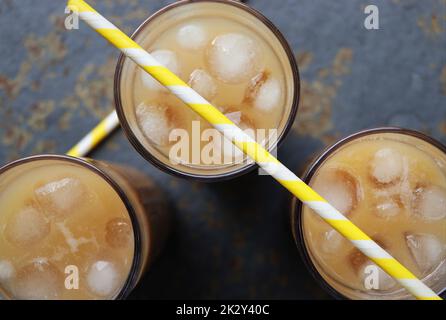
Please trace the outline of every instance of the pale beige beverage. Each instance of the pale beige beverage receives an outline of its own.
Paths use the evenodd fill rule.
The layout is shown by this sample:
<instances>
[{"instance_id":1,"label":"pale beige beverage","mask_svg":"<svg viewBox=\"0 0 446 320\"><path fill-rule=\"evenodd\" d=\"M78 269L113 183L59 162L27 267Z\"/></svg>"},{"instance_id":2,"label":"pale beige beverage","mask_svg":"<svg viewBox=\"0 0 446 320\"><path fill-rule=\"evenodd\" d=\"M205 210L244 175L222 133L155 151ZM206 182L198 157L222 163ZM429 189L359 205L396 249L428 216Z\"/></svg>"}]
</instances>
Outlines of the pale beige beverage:
<instances>
[{"instance_id":1,"label":"pale beige beverage","mask_svg":"<svg viewBox=\"0 0 446 320\"><path fill-rule=\"evenodd\" d=\"M133 170L98 162L91 163L62 156L40 156L19 161L3 168L0 174L0 295L7 299L113 299L125 297L135 285L144 270L156 255L165 237L168 219L163 197L148 178Z\"/></svg>"},{"instance_id":2,"label":"pale beige beverage","mask_svg":"<svg viewBox=\"0 0 446 320\"><path fill-rule=\"evenodd\" d=\"M310 185L419 278L439 294L446 286L446 157L445 150L418 137L396 130L390 132L380 132L361 135L356 138L351 138L340 146L328 152L312 169ZM332 289L342 296L354 299L396 299L411 298L410 294L393 279L375 265L351 244L307 207L303 207L300 229L301 234L306 253L316 271Z\"/></svg>"},{"instance_id":3,"label":"pale beige beverage","mask_svg":"<svg viewBox=\"0 0 446 320\"><path fill-rule=\"evenodd\" d=\"M255 139L269 148L274 148L294 119L299 89L296 65L288 47L281 36L266 19L248 7L235 2L199 1L194 3L180 2L165 8L147 20L136 32L134 39L156 59L167 67ZM191 176L217 176L235 172L247 166L245 156L205 121L144 71L126 59L119 63L116 84L118 113L132 141L143 155L162 167ZM173 147L179 144L178 129L184 130L189 138L186 152L178 152Z\"/></svg>"}]
</instances>

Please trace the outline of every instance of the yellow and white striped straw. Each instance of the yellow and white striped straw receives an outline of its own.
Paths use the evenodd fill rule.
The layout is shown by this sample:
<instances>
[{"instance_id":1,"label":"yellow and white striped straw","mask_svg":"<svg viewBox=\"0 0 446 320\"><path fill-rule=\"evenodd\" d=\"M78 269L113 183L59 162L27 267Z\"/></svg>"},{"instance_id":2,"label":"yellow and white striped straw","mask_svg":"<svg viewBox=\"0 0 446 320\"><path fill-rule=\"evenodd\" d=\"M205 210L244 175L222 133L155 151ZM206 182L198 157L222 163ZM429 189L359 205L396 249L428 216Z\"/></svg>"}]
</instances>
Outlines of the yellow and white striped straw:
<instances>
[{"instance_id":1,"label":"yellow and white striped straw","mask_svg":"<svg viewBox=\"0 0 446 320\"><path fill-rule=\"evenodd\" d=\"M119 120L116 111L113 111L104 119L89 133L72 148L66 154L75 157L84 157L114 130L119 126Z\"/></svg>"},{"instance_id":2,"label":"yellow and white striped straw","mask_svg":"<svg viewBox=\"0 0 446 320\"><path fill-rule=\"evenodd\" d=\"M172 72L158 62L135 42L97 12L83 0L69 0L68 5L71 10L76 13L89 25L148 73L169 89L174 94L202 117L208 121L228 139L246 154L256 161L258 165L267 172L294 195L317 213L329 224L352 243L357 248L395 279L418 299L440 300L441 298L394 258L319 195L281 163L264 148L246 134L216 108L203 98Z\"/></svg>"}]
</instances>

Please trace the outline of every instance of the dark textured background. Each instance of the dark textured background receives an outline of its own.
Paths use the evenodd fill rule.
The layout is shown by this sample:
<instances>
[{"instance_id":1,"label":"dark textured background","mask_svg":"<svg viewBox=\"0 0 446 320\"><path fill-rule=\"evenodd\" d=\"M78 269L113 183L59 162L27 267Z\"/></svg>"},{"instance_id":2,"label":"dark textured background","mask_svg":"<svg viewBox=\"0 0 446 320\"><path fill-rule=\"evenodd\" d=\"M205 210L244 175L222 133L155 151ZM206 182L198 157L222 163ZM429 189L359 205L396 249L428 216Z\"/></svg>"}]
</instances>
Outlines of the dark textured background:
<instances>
[{"instance_id":1,"label":"dark textured background","mask_svg":"<svg viewBox=\"0 0 446 320\"><path fill-rule=\"evenodd\" d=\"M287 1L251 0L250 4L271 19L288 39L298 59L302 80L302 100L294 128L279 151L280 160L300 172L308 161L328 144L346 135L362 129L387 125L396 125L422 131L446 143L446 0L393 0ZM119 130L90 156L132 165L151 175L167 192L175 207L175 229L163 254L130 298L282 298L327 298L305 269L292 240L288 222L289 195L269 177L252 174L227 182L211 184L196 183L172 177L159 171L145 162L133 149ZM118 52L81 22L80 30L68 32L64 29L64 0L0 0L0 164L20 157L40 153L64 153L84 134L113 108L112 80ZM89 2L129 34L133 31L144 19L170 1L136 0L98 0ZM368 31L363 27L364 15L363 10L366 4L377 4L380 10L380 30Z\"/></svg>"}]
</instances>

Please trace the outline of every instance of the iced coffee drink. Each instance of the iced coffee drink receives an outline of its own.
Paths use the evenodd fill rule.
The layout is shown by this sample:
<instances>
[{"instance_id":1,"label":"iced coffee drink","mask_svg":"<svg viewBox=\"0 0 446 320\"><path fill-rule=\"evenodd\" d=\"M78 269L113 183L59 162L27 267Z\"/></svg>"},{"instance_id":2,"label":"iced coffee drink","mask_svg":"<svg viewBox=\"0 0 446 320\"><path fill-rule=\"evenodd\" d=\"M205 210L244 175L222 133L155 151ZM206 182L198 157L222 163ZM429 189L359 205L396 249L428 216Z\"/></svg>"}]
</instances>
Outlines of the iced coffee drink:
<instances>
[{"instance_id":1,"label":"iced coffee drink","mask_svg":"<svg viewBox=\"0 0 446 320\"><path fill-rule=\"evenodd\" d=\"M392 129L377 129L354 135L340 142L326 152L315 162L306 175L306 179L313 188L419 278L439 294L446 286L446 147L419 133L406 130ZM338 233L307 207L295 206L292 218L295 236L312 271L320 281L338 296L354 299L404 299L412 297L397 282L378 267Z\"/></svg>"},{"instance_id":2,"label":"iced coffee drink","mask_svg":"<svg viewBox=\"0 0 446 320\"><path fill-rule=\"evenodd\" d=\"M92 162L61 156L36 156L14 162L0 169L0 296L6 299L116 299L125 297L133 288L144 270L157 255L167 233L168 214L163 196L150 179L131 169L99 162Z\"/></svg>"},{"instance_id":3,"label":"iced coffee drink","mask_svg":"<svg viewBox=\"0 0 446 320\"><path fill-rule=\"evenodd\" d=\"M269 149L273 149L282 138L293 122L297 106L299 87L298 73L292 52L281 35L267 19L252 9L238 2L200 1L194 2L180 1L165 8L151 17L136 31L133 38L157 60L177 75L248 134ZM117 68L115 88L117 110L124 128L132 143L144 157L169 172L197 178L217 178L239 173L252 165L243 154L205 121L155 80L127 58L121 57Z\"/></svg>"}]
</instances>

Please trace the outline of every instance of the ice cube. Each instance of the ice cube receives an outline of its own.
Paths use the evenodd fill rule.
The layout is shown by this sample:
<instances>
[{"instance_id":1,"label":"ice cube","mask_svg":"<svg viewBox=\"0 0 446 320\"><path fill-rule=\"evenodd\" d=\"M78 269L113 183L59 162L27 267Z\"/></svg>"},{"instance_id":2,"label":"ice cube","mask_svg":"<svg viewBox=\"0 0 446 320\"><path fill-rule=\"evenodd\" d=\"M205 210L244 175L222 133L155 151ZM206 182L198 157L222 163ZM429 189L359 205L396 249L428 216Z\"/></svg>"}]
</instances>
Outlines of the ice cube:
<instances>
[{"instance_id":1,"label":"ice cube","mask_svg":"<svg viewBox=\"0 0 446 320\"><path fill-rule=\"evenodd\" d=\"M406 242L409 249L413 257L421 272L425 275L434 270L438 265L445 257L445 247L437 237L433 235L429 234L411 234L407 233L406 236Z\"/></svg>"},{"instance_id":2,"label":"ice cube","mask_svg":"<svg viewBox=\"0 0 446 320\"><path fill-rule=\"evenodd\" d=\"M261 53L255 41L246 35L235 33L228 33L217 36L212 42L206 53L207 57L207 64L212 75L224 82L234 84L249 80L258 71L261 58Z\"/></svg>"},{"instance_id":3,"label":"ice cube","mask_svg":"<svg viewBox=\"0 0 446 320\"><path fill-rule=\"evenodd\" d=\"M330 230L323 233L323 239L321 242L321 248L324 253L329 254L336 254L341 247L344 241L346 241L345 239L340 233L333 229Z\"/></svg>"},{"instance_id":4,"label":"ice cube","mask_svg":"<svg viewBox=\"0 0 446 320\"><path fill-rule=\"evenodd\" d=\"M119 275L115 267L112 263L108 261L104 261L100 260L92 264L88 273L87 278L87 283L91 291L96 294L100 296L105 297L109 296L116 292L118 288L119 284Z\"/></svg>"},{"instance_id":5,"label":"ice cube","mask_svg":"<svg viewBox=\"0 0 446 320\"><path fill-rule=\"evenodd\" d=\"M79 207L79 205L86 202L89 198L87 191L85 187L80 180L76 178L67 177L59 180L50 182L35 190L35 194L37 201L45 214L50 218L63 219L67 218L71 214L75 213Z\"/></svg>"},{"instance_id":6,"label":"ice cube","mask_svg":"<svg viewBox=\"0 0 446 320\"><path fill-rule=\"evenodd\" d=\"M348 172L342 169L336 168L330 168L317 175L313 183L312 183L315 190L341 213L345 215L348 215L352 213L356 207L359 200L360 190L360 185L356 178Z\"/></svg>"},{"instance_id":7,"label":"ice cube","mask_svg":"<svg viewBox=\"0 0 446 320\"><path fill-rule=\"evenodd\" d=\"M251 79L245 91L245 95L244 100L248 103L252 103L256 97L259 89L265 82L266 80L270 78L270 72L268 71L261 71Z\"/></svg>"},{"instance_id":8,"label":"ice cube","mask_svg":"<svg viewBox=\"0 0 446 320\"><path fill-rule=\"evenodd\" d=\"M384 148L377 151L374 156L371 163L370 170L370 174L374 181L380 184L386 184L394 182L399 180L402 178L404 171L404 165L403 156L397 151L393 149L388 148Z\"/></svg>"},{"instance_id":9,"label":"ice cube","mask_svg":"<svg viewBox=\"0 0 446 320\"><path fill-rule=\"evenodd\" d=\"M426 187L420 187L415 190L414 196L412 199L412 205L414 212L417 216L422 218L428 221L444 219L446 216L446 189L438 186L433 185Z\"/></svg>"},{"instance_id":10,"label":"ice cube","mask_svg":"<svg viewBox=\"0 0 446 320\"><path fill-rule=\"evenodd\" d=\"M249 103L252 102L254 107L259 110L266 112L270 112L279 107L280 100L282 95L282 90L280 82L275 78L271 77L269 72L263 72L260 73L252 79L250 84L247 89L245 95L245 101Z\"/></svg>"},{"instance_id":11,"label":"ice cube","mask_svg":"<svg viewBox=\"0 0 446 320\"><path fill-rule=\"evenodd\" d=\"M361 267L359 273L363 281L363 284L366 289L373 289L382 291L386 291L391 289L396 286L396 281L376 264L370 261L368 261ZM366 286L366 281L371 287L371 288ZM376 279L378 283L373 283Z\"/></svg>"},{"instance_id":12,"label":"ice cube","mask_svg":"<svg viewBox=\"0 0 446 320\"><path fill-rule=\"evenodd\" d=\"M279 107L280 100L282 93L280 82L274 78L269 79L260 87L255 100L254 101L254 107L258 109L263 111L270 112Z\"/></svg>"},{"instance_id":13,"label":"ice cube","mask_svg":"<svg viewBox=\"0 0 446 320\"><path fill-rule=\"evenodd\" d=\"M205 71L201 69L195 69L191 74L188 82L190 86L202 96L209 101L214 98L217 93L217 87L212 77Z\"/></svg>"},{"instance_id":14,"label":"ice cube","mask_svg":"<svg viewBox=\"0 0 446 320\"><path fill-rule=\"evenodd\" d=\"M37 258L31 263L21 268L18 272L12 283L13 292L18 299L37 300L46 300L57 299L63 289L64 278L57 268L45 259L41 258Z\"/></svg>"},{"instance_id":15,"label":"ice cube","mask_svg":"<svg viewBox=\"0 0 446 320\"><path fill-rule=\"evenodd\" d=\"M27 247L36 244L44 239L50 233L50 223L43 213L34 205L30 205L13 214L10 218L5 229L5 237L10 243L19 247Z\"/></svg>"},{"instance_id":16,"label":"ice cube","mask_svg":"<svg viewBox=\"0 0 446 320\"><path fill-rule=\"evenodd\" d=\"M172 123L169 111L167 106L159 105L146 105L145 103L141 103L136 109L136 114L138 122L142 130L146 137L155 143L162 146L168 145L169 141L169 134L172 128Z\"/></svg>"},{"instance_id":17,"label":"ice cube","mask_svg":"<svg viewBox=\"0 0 446 320\"><path fill-rule=\"evenodd\" d=\"M4 283L9 281L14 277L15 273L15 269L11 262L7 260L0 260L0 283Z\"/></svg>"},{"instance_id":18,"label":"ice cube","mask_svg":"<svg viewBox=\"0 0 446 320\"><path fill-rule=\"evenodd\" d=\"M172 72L178 76L181 76L181 69L180 64L174 51L166 50L154 50L151 54L158 62L167 68ZM140 73L142 82L146 88L156 91L162 91L166 92L169 91L154 78L145 71L141 69Z\"/></svg>"},{"instance_id":19,"label":"ice cube","mask_svg":"<svg viewBox=\"0 0 446 320\"><path fill-rule=\"evenodd\" d=\"M381 197L377 202L375 209L373 212L379 217L389 219L401 213L402 209L402 204L400 200L394 197Z\"/></svg>"},{"instance_id":20,"label":"ice cube","mask_svg":"<svg viewBox=\"0 0 446 320\"><path fill-rule=\"evenodd\" d=\"M185 49L192 50L196 50L201 49L205 47L207 43L208 37L206 30L201 26L197 24L188 24L183 26L178 30L177 37L177 41L181 47Z\"/></svg>"},{"instance_id":21,"label":"ice cube","mask_svg":"<svg viewBox=\"0 0 446 320\"><path fill-rule=\"evenodd\" d=\"M127 219L123 218L114 218L107 222L106 227L106 233L105 237L107 242L111 247L116 248L124 248L128 246L131 241L133 235L132 230L131 222Z\"/></svg>"}]
</instances>

